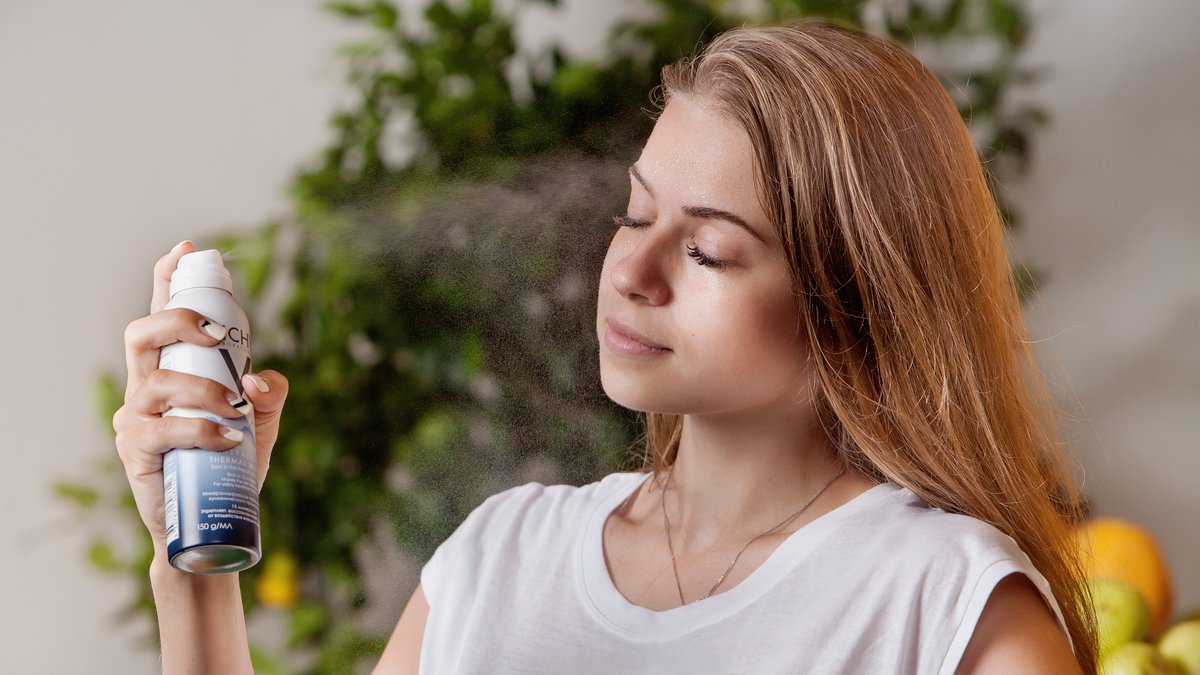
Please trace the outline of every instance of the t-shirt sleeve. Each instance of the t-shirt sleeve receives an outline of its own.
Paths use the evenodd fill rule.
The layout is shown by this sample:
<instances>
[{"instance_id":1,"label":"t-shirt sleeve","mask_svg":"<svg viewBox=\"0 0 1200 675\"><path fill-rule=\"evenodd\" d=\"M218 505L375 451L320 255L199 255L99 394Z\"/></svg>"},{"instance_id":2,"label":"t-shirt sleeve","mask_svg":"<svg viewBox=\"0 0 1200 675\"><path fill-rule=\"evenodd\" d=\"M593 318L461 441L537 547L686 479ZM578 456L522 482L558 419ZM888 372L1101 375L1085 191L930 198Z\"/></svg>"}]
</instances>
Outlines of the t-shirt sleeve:
<instances>
[{"instance_id":1,"label":"t-shirt sleeve","mask_svg":"<svg viewBox=\"0 0 1200 675\"><path fill-rule=\"evenodd\" d=\"M543 486L535 482L515 487L490 496L472 511L447 539L440 544L421 570L420 581L423 592L431 609L444 595L447 583L452 583L470 569L477 568L486 545L485 536L495 529L498 520L503 521L511 515L507 507L523 495Z\"/></svg>"},{"instance_id":2,"label":"t-shirt sleeve","mask_svg":"<svg viewBox=\"0 0 1200 675\"><path fill-rule=\"evenodd\" d=\"M1073 651L1075 649L1060 608L1048 582L1019 547L1014 540L995 530L993 545L985 548L993 553L972 565L978 572L973 575L973 579L962 590L966 597L965 608L952 639L939 672L944 675L953 675L963 656L989 598L1000 581L1013 573L1023 574L1034 584L1047 604L1051 608Z\"/></svg>"},{"instance_id":3,"label":"t-shirt sleeve","mask_svg":"<svg viewBox=\"0 0 1200 675\"><path fill-rule=\"evenodd\" d=\"M451 555L450 551L454 546L456 538L464 528L462 523L452 534L437 547L432 555L422 568L420 574L420 582L423 592L428 604L432 605L441 594L443 579L447 571L448 559Z\"/></svg>"}]
</instances>

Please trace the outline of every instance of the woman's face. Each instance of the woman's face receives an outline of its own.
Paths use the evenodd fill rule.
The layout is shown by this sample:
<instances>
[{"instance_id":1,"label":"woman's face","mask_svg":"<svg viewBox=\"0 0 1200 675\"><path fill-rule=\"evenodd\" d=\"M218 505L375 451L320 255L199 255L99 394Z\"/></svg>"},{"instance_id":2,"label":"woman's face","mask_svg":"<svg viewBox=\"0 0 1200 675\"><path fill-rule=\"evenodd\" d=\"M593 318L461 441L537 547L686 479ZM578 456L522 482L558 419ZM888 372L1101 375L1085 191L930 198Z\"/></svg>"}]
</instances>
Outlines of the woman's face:
<instances>
[{"instance_id":1,"label":"woman's face","mask_svg":"<svg viewBox=\"0 0 1200 675\"><path fill-rule=\"evenodd\" d=\"M618 404L639 411L678 414L711 414L794 405L805 394L808 377L805 341L799 337L798 312L782 250L756 195L752 147L743 129L715 112L701 100L675 96L669 101L636 163L630 169L631 192L627 211L608 248L599 283L597 320L602 384L607 395ZM628 334L659 349L620 336Z\"/></svg>"}]
</instances>

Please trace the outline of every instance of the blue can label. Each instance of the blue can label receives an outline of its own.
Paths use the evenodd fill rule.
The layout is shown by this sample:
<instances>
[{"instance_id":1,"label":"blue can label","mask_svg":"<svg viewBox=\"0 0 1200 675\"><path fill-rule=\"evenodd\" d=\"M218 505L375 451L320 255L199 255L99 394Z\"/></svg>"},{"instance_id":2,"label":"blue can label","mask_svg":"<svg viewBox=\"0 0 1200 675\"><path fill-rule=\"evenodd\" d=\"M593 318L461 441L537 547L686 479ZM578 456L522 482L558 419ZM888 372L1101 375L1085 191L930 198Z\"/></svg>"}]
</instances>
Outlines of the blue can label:
<instances>
[{"instance_id":1,"label":"blue can label","mask_svg":"<svg viewBox=\"0 0 1200 675\"><path fill-rule=\"evenodd\" d=\"M181 551L197 546L220 544L257 548L259 540L259 512L254 430L247 419L229 419L209 416L210 420L241 431L244 435L241 443L231 450L220 452L198 449L173 449L164 457L164 509L168 554L171 558Z\"/></svg>"}]
</instances>

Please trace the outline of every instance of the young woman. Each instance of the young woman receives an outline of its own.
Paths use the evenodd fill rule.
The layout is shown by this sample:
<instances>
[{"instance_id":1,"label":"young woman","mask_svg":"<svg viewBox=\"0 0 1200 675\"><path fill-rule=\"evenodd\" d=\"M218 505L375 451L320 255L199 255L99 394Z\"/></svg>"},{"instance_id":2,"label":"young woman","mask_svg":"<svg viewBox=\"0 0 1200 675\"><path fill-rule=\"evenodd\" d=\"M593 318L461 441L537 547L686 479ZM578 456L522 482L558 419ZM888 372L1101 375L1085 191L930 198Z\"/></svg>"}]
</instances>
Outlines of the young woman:
<instances>
[{"instance_id":1,"label":"young woman","mask_svg":"<svg viewBox=\"0 0 1200 675\"><path fill-rule=\"evenodd\" d=\"M720 36L697 57L664 69L662 113L630 173L631 195L602 268L596 322L603 387L617 404L647 413L645 471L613 474L584 487L529 484L494 495L477 508L427 563L376 672L590 672L770 673L1065 673L1095 670L1096 644L1088 602L1067 536L1077 491L1056 447L1050 403L1039 381L1007 261L1000 217L960 115L937 79L904 49L879 38L819 21L785 27L735 30ZM164 559L160 454L169 447L231 447L213 422L159 417L167 405L196 405L234 417L220 385L156 369L158 348L177 340L212 345L194 311L161 311L170 274L188 242L158 261L152 312L128 328L129 389L113 427L136 499L159 552L151 568L167 672L250 672L237 578L178 574ZM264 371L244 383L258 414L260 478L265 474L287 388L283 375Z\"/></svg>"}]
</instances>

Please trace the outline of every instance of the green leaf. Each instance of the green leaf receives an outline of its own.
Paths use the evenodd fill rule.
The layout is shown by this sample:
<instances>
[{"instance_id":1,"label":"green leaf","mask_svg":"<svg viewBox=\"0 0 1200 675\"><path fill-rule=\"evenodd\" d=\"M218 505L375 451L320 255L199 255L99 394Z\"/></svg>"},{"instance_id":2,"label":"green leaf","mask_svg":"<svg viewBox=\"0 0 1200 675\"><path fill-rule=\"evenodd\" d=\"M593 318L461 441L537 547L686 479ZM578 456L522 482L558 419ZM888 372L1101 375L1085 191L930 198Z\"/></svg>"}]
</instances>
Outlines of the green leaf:
<instances>
[{"instance_id":1,"label":"green leaf","mask_svg":"<svg viewBox=\"0 0 1200 675\"><path fill-rule=\"evenodd\" d=\"M96 380L93 395L101 422L109 432L115 434L112 427L113 416L124 405L124 395L123 388L118 382L115 375L109 373L103 373Z\"/></svg>"},{"instance_id":2,"label":"green leaf","mask_svg":"<svg viewBox=\"0 0 1200 675\"><path fill-rule=\"evenodd\" d=\"M98 491L93 487L79 483L64 481L56 481L53 485L54 492L61 498L86 511L92 509L99 500L100 496Z\"/></svg>"},{"instance_id":3,"label":"green leaf","mask_svg":"<svg viewBox=\"0 0 1200 675\"><path fill-rule=\"evenodd\" d=\"M397 27L398 21L398 13L394 5L390 3L380 1L375 3L371 6L370 13L372 23L377 27L386 30L393 30Z\"/></svg>"},{"instance_id":4,"label":"green leaf","mask_svg":"<svg viewBox=\"0 0 1200 675\"><path fill-rule=\"evenodd\" d=\"M998 32L1004 35L1008 43L1016 47L1023 46L1029 32L1029 24L1023 9L1020 5L1007 0L989 0L987 4L992 24Z\"/></svg>"},{"instance_id":5,"label":"green leaf","mask_svg":"<svg viewBox=\"0 0 1200 675\"><path fill-rule=\"evenodd\" d=\"M249 297L258 298L264 291L273 267L274 255L273 247L280 225L278 221L269 223L252 235L244 240L239 250L242 255L235 260L245 286L244 291Z\"/></svg>"},{"instance_id":6,"label":"green leaf","mask_svg":"<svg viewBox=\"0 0 1200 675\"><path fill-rule=\"evenodd\" d=\"M334 50L337 55L350 60L357 60L366 61L379 57L384 51L383 45L373 41L360 41L342 44ZM353 127L341 126L343 130L355 130L362 120L361 114L356 114L342 119L335 122L335 126L353 124Z\"/></svg>"},{"instance_id":7,"label":"green leaf","mask_svg":"<svg viewBox=\"0 0 1200 675\"><path fill-rule=\"evenodd\" d=\"M350 626L339 626L322 650L318 661L317 673L354 673L359 672L357 665L362 662L374 663L380 657L387 642L387 636L364 633Z\"/></svg>"},{"instance_id":8,"label":"green leaf","mask_svg":"<svg viewBox=\"0 0 1200 675\"><path fill-rule=\"evenodd\" d=\"M571 63L559 69L551 83L552 92L565 99L575 99L588 98L595 94L595 86L600 76L599 70L595 65L588 63Z\"/></svg>"},{"instance_id":9,"label":"green leaf","mask_svg":"<svg viewBox=\"0 0 1200 675\"><path fill-rule=\"evenodd\" d=\"M454 435L456 426L455 416L448 411L440 410L435 410L427 413L422 417L413 431L413 437L423 450L439 449L448 445L450 440Z\"/></svg>"},{"instance_id":10,"label":"green leaf","mask_svg":"<svg viewBox=\"0 0 1200 675\"><path fill-rule=\"evenodd\" d=\"M486 344L482 336L476 331L464 336L461 353L462 359L465 370L468 375L476 374L484 368L486 357Z\"/></svg>"},{"instance_id":11,"label":"green leaf","mask_svg":"<svg viewBox=\"0 0 1200 675\"><path fill-rule=\"evenodd\" d=\"M283 665L278 659L261 647L252 643L250 646L250 655L252 663L252 669L256 675L289 675L290 670Z\"/></svg>"},{"instance_id":12,"label":"green leaf","mask_svg":"<svg viewBox=\"0 0 1200 675\"><path fill-rule=\"evenodd\" d=\"M334 2L326 2L321 6L327 11L349 18L361 18L367 16L372 13L372 8L351 2L338 1Z\"/></svg>"},{"instance_id":13,"label":"green leaf","mask_svg":"<svg viewBox=\"0 0 1200 675\"><path fill-rule=\"evenodd\" d=\"M855 26L859 24L859 16L858 2L849 2L845 0L805 0L797 5L802 5L804 15L818 16L824 19Z\"/></svg>"},{"instance_id":14,"label":"green leaf","mask_svg":"<svg viewBox=\"0 0 1200 675\"><path fill-rule=\"evenodd\" d=\"M100 538L95 538L91 543L88 550L88 558L93 567L104 572L113 572L119 570L121 566L108 540Z\"/></svg>"},{"instance_id":15,"label":"green leaf","mask_svg":"<svg viewBox=\"0 0 1200 675\"><path fill-rule=\"evenodd\" d=\"M330 623L330 616L328 608L322 604L309 600L302 600L289 610L289 643L292 647L311 642L319 638L328 630Z\"/></svg>"}]
</instances>

